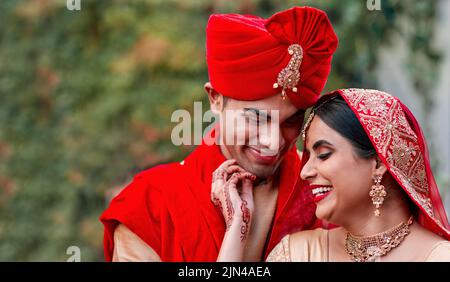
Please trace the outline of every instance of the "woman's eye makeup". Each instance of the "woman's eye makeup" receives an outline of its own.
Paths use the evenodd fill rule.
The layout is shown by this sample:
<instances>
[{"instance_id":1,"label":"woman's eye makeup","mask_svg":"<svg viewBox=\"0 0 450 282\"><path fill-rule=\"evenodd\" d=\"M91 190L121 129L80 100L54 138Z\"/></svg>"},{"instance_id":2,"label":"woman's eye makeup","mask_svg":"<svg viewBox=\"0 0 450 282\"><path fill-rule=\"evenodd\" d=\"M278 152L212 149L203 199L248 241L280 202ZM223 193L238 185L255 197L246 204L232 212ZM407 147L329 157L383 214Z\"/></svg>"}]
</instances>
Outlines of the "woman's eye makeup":
<instances>
[{"instance_id":1,"label":"woman's eye makeup","mask_svg":"<svg viewBox=\"0 0 450 282\"><path fill-rule=\"evenodd\" d=\"M318 159L323 160L329 158L333 151L333 145L329 142L325 140L321 139L323 140L316 141L312 147L312 148L316 154Z\"/></svg>"},{"instance_id":2,"label":"woman's eye makeup","mask_svg":"<svg viewBox=\"0 0 450 282\"><path fill-rule=\"evenodd\" d=\"M317 159L318 158L322 160L326 160L332 153L333 152L323 152L325 153L321 153L317 155Z\"/></svg>"}]
</instances>

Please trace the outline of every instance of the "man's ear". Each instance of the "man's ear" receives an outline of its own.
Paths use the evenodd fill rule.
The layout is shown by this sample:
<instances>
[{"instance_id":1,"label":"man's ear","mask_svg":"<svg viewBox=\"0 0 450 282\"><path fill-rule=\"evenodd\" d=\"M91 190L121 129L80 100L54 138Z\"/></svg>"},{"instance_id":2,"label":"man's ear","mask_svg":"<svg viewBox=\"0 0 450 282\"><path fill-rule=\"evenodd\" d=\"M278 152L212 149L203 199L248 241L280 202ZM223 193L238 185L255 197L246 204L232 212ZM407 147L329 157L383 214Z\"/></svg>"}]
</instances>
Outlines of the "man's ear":
<instances>
[{"instance_id":1,"label":"man's ear","mask_svg":"<svg viewBox=\"0 0 450 282\"><path fill-rule=\"evenodd\" d=\"M223 95L217 92L212 86L210 82L206 82L204 86L204 90L205 90L208 96L210 104L210 108L213 113L215 114L219 114L222 112L224 105L224 99Z\"/></svg>"},{"instance_id":2,"label":"man's ear","mask_svg":"<svg viewBox=\"0 0 450 282\"><path fill-rule=\"evenodd\" d=\"M388 170L384 163L382 162L378 156L377 156L373 158L373 174L372 172L373 177L377 175L383 176L386 172Z\"/></svg>"}]
</instances>

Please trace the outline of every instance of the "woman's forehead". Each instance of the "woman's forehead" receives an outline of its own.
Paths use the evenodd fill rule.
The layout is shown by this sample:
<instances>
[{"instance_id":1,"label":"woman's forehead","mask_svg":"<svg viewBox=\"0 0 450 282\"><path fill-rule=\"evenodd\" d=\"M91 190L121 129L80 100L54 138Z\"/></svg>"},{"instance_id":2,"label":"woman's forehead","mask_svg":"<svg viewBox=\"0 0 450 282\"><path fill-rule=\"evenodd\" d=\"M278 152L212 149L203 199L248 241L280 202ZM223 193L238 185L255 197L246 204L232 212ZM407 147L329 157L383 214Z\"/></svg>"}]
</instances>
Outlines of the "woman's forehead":
<instances>
[{"instance_id":1,"label":"woman's forehead","mask_svg":"<svg viewBox=\"0 0 450 282\"><path fill-rule=\"evenodd\" d=\"M343 141L345 141L343 137L339 135L339 133L330 127L317 116L315 116L312 121L307 131L306 138L306 147L310 150L316 141L323 140L327 141L332 144L341 145Z\"/></svg>"}]
</instances>

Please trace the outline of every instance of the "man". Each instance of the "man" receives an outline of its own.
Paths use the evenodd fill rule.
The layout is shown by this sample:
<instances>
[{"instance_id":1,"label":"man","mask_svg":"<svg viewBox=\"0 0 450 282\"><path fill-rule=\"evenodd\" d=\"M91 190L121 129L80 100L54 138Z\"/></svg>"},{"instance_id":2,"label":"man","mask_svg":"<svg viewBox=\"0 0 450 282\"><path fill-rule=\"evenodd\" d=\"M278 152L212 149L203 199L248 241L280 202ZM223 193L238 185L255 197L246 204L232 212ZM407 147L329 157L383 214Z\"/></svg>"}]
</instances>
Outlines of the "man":
<instances>
[{"instance_id":1,"label":"man","mask_svg":"<svg viewBox=\"0 0 450 282\"><path fill-rule=\"evenodd\" d=\"M262 261L284 235L293 231L311 228L315 222L314 205L307 193L303 193L299 183L300 161L295 145L301 130L305 109L314 104L323 88L330 71L332 55L337 47L337 38L325 13L311 7L296 7L276 14L268 19L234 14L211 15L206 30L207 63L210 81L204 85L211 105L211 110L220 116L222 126L217 127L210 132L210 137L222 140L221 144L203 143L182 162L161 165L138 174L134 179L111 203L100 219L105 225L105 256L107 261L216 261L226 229L226 224L221 212L211 200L212 173L227 160L234 159L239 167L257 177L253 184L254 209L252 223L248 234L245 260ZM259 128L262 115L268 124L275 123L278 134L251 131L252 127ZM236 127L229 125L229 112L246 117L245 121ZM236 144L236 136L244 136L244 145Z\"/></svg>"}]
</instances>

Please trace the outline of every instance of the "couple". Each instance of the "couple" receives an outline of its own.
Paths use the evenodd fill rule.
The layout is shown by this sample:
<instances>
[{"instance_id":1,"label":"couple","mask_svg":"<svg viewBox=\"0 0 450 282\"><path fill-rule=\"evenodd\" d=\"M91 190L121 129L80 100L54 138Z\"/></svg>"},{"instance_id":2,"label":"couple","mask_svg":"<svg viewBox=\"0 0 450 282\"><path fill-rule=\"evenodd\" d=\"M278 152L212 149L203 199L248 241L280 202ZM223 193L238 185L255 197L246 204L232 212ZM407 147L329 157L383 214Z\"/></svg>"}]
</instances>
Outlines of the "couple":
<instances>
[{"instance_id":1,"label":"couple","mask_svg":"<svg viewBox=\"0 0 450 282\"><path fill-rule=\"evenodd\" d=\"M287 261L350 260L358 261L379 260L431 260L448 259L449 225L430 169L424 139L412 115L398 100L382 92L363 90L344 90L325 96L316 104L330 71L332 56L337 47L338 40L325 13L310 7L295 7L265 19L248 15L226 14L210 16L206 32L207 63L210 81L204 85L213 111L224 121L207 135L204 140L245 135L245 145L222 142L218 145L204 142L182 162L160 165L140 173L112 202L100 218L105 227L104 242L106 261ZM304 128L305 148L301 157L294 144L300 136L306 108L316 105ZM277 111L277 137L254 130L264 122L276 122L268 113ZM227 125L229 109L244 116L246 121L236 127ZM275 156L266 156L262 150L276 152ZM414 254L410 250L414 243Z\"/></svg>"}]
</instances>

